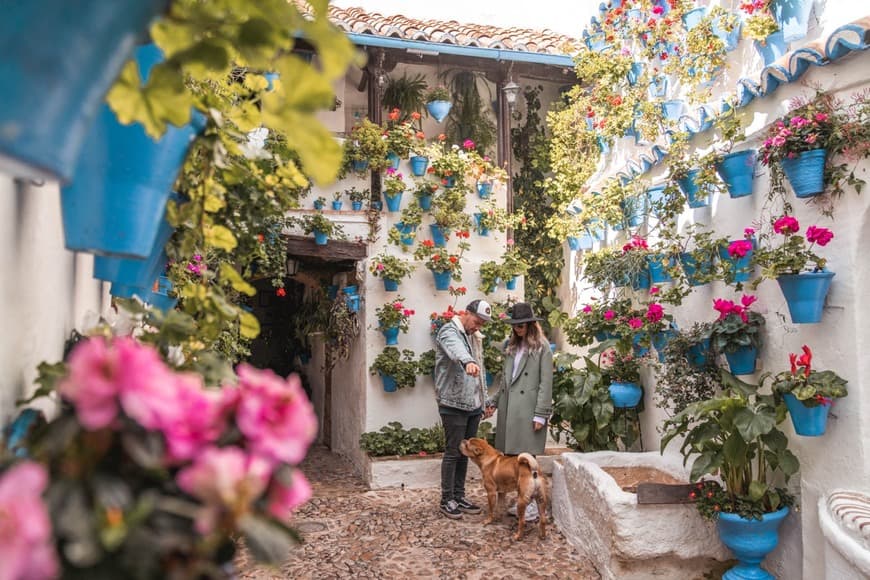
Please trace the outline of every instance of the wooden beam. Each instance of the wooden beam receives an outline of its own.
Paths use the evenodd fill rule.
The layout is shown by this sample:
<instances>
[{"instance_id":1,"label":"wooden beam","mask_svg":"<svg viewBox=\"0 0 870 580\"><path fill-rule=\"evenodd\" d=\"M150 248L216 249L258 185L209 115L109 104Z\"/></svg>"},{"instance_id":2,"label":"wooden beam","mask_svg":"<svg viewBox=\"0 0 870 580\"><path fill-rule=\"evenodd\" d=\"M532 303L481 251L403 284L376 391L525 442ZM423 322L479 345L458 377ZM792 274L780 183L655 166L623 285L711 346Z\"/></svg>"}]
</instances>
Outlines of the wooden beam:
<instances>
[{"instance_id":1,"label":"wooden beam","mask_svg":"<svg viewBox=\"0 0 870 580\"><path fill-rule=\"evenodd\" d=\"M287 239L287 256L295 259L309 257L316 258L324 261L333 262L349 260L356 261L366 259L368 255L368 245L364 242L359 242L330 239L326 245L316 245L313 237L289 235Z\"/></svg>"}]
</instances>

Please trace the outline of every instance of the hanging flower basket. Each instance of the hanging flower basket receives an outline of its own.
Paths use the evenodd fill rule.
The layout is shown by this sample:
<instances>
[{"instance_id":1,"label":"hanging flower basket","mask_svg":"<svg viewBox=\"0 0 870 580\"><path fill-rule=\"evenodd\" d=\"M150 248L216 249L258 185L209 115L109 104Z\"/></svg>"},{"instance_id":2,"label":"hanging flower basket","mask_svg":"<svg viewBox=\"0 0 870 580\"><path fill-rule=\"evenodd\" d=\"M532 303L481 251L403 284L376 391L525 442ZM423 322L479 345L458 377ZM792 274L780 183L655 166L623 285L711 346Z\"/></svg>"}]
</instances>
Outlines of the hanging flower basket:
<instances>
[{"instance_id":1,"label":"hanging flower basket","mask_svg":"<svg viewBox=\"0 0 870 580\"><path fill-rule=\"evenodd\" d=\"M410 225L406 225L400 221L393 225L401 234L400 239L401 245L409 246L413 244L414 238L414 234L416 230L416 226Z\"/></svg>"},{"instance_id":2,"label":"hanging flower basket","mask_svg":"<svg viewBox=\"0 0 870 580\"><path fill-rule=\"evenodd\" d=\"M452 107L452 103L449 101L436 100L438 101L432 101L426 104L427 112L440 124L449 113Z\"/></svg>"},{"instance_id":3,"label":"hanging flower basket","mask_svg":"<svg viewBox=\"0 0 870 580\"><path fill-rule=\"evenodd\" d=\"M7 87L0 100L0 171L27 178L48 178L69 181L74 175L79 153L89 154L83 146L91 124L103 104L105 96L140 37L146 30L151 20L167 7L167 0L82 0L74 5L64 0L47 0L40 2L15 2L6 4L0 30L5 48L0 55L0 73Z\"/></svg>"},{"instance_id":4,"label":"hanging flower basket","mask_svg":"<svg viewBox=\"0 0 870 580\"><path fill-rule=\"evenodd\" d=\"M745 150L726 154L716 167L716 171L725 184L731 198L738 198L753 194L753 187L756 158L756 152L752 150Z\"/></svg>"},{"instance_id":5,"label":"hanging flower basket","mask_svg":"<svg viewBox=\"0 0 870 580\"><path fill-rule=\"evenodd\" d=\"M430 211L433 199L433 197L430 193L430 195L421 195L417 198L420 209L424 211Z\"/></svg>"},{"instance_id":6,"label":"hanging flower basket","mask_svg":"<svg viewBox=\"0 0 870 580\"><path fill-rule=\"evenodd\" d=\"M747 375L755 373L757 355L757 351L756 347L746 346L740 348L733 352L726 352L725 356L732 374L737 375Z\"/></svg>"},{"instance_id":7,"label":"hanging flower basket","mask_svg":"<svg viewBox=\"0 0 870 580\"><path fill-rule=\"evenodd\" d=\"M609 387L609 391L614 407L619 408L632 408L637 406L641 400L642 394L641 388L636 383L613 382Z\"/></svg>"},{"instance_id":8,"label":"hanging flower basket","mask_svg":"<svg viewBox=\"0 0 870 580\"><path fill-rule=\"evenodd\" d=\"M672 282L673 280L667 269L675 266L676 260L672 257L665 260L663 255L659 254L659 255L648 256L647 260L649 267L649 273L652 284L656 284Z\"/></svg>"},{"instance_id":9,"label":"hanging flower basket","mask_svg":"<svg viewBox=\"0 0 870 580\"><path fill-rule=\"evenodd\" d=\"M824 176L824 171L827 153L825 149L817 149L797 154L795 158L785 158L781 160L780 164L797 198L813 197L824 192L825 187Z\"/></svg>"},{"instance_id":10,"label":"hanging flower basket","mask_svg":"<svg viewBox=\"0 0 870 580\"><path fill-rule=\"evenodd\" d=\"M795 275L781 275L777 279L788 306L792 322L796 324L809 323L817 323L821 321L824 303L835 273L826 270L819 272L808 272Z\"/></svg>"},{"instance_id":11,"label":"hanging flower basket","mask_svg":"<svg viewBox=\"0 0 870 580\"><path fill-rule=\"evenodd\" d=\"M152 251L174 183L191 144L199 131L204 128L204 118L196 112L190 124L180 128L170 127L157 142L147 135L142 124L121 125L108 105L103 105L99 115L87 136L82 154L75 169L76 178L62 190L61 201L66 247L71 250L122 257L147 258ZM146 79L151 69L163 59L160 50L153 44L136 49L136 59L142 79Z\"/></svg>"},{"instance_id":12,"label":"hanging flower basket","mask_svg":"<svg viewBox=\"0 0 870 580\"><path fill-rule=\"evenodd\" d=\"M807 406L791 393L785 393L783 397L787 406L792 422L795 431L798 435L812 437L820 436L825 433L828 416L831 406L831 402L822 402L812 407Z\"/></svg>"},{"instance_id":13,"label":"hanging flower basket","mask_svg":"<svg viewBox=\"0 0 870 580\"><path fill-rule=\"evenodd\" d=\"M412 156L410 159L411 171L414 176L421 177L425 175L428 166L429 160L426 156Z\"/></svg>"},{"instance_id":14,"label":"hanging flower basket","mask_svg":"<svg viewBox=\"0 0 870 580\"><path fill-rule=\"evenodd\" d=\"M402 192L392 195L384 194L388 211L391 212L396 212L400 211L402 198L403 193Z\"/></svg>"}]
</instances>

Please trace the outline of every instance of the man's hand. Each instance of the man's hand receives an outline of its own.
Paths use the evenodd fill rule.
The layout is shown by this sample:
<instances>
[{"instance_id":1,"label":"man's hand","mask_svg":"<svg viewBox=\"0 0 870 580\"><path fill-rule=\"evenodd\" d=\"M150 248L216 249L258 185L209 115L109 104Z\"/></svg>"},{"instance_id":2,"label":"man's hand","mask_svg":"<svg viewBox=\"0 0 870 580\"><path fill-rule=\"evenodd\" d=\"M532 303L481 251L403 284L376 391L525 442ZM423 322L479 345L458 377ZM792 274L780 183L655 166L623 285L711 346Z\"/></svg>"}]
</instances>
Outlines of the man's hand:
<instances>
[{"instance_id":1,"label":"man's hand","mask_svg":"<svg viewBox=\"0 0 870 580\"><path fill-rule=\"evenodd\" d=\"M480 367L474 362L468 362L465 367L465 372L469 375L473 377L477 377L480 373Z\"/></svg>"},{"instance_id":2,"label":"man's hand","mask_svg":"<svg viewBox=\"0 0 870 580\"><path fill-rule=\"evenodd\" d=\"M544 424L534 421L533 422L533 429L536 433L537 432L544 428Z\"/></svg>"}]
</instances>

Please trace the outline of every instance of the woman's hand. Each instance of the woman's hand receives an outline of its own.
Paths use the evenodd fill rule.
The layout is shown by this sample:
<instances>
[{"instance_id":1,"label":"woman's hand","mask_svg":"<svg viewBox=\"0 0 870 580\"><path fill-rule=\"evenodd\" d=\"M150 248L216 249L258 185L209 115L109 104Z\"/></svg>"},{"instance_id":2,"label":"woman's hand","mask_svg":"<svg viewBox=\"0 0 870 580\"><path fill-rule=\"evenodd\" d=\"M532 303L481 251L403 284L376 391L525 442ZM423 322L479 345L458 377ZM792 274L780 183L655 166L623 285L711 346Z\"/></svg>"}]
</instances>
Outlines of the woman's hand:
<instances>
[{"instance_id":1,"label":"woman's hand","mask_svg":"<svg viewBox=\"0 0 870 580\"><path fill-rule=\"evenodd\" d=\"M533 428L535 432L537 432L544 428L544 424L539 422L533 421Z\"/></svg>"}]
</instances>

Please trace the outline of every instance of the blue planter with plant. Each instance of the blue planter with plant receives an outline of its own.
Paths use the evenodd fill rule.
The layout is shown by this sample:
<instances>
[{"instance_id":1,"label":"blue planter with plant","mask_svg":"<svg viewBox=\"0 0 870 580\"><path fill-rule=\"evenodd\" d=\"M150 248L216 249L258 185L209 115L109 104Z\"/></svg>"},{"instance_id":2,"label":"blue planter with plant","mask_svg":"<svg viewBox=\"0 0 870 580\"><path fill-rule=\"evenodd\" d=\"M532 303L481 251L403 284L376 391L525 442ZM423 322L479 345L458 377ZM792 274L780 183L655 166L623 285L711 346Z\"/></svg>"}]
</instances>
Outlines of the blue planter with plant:
<instances>
[{"instance_id":1,"label":"blue planter with plant","mask_svg":"<svg viewBox=\"0 0 870 580\"><path fill-rule=\"evenodd\" d=\"M647 260L649 267L649 273L652 284L667 283L674 280L667 270L675 266L676 260L672 257L666 258L661 254L647 256Z\"/></svg>"},{"instance_id":2,"label":"blue planter with plant","mask_svg":"<svg viewBox=\"0 0 870 580\"><path fill-rule=\"evenodd\" d=\"M165 311L173 309L177 303L177 298L171 297L169 293L173 287L168 277L164 276L159 276L156 283L156 291L150 287L143 287L127 286L117 283L113 283L110 290L111 295L121 298L132 298L136 295L144 302L160 310Z\"/></svg>"},{"instance_id":3,"label":"blue planter with plant","mask_svg":"<svg viewBox=\"0 0 870 580\"><path fill-rule=\"evenodd\" d=\"M432 271L433 276L436 290L441 291L445 291L449 289L450 283L452 278L452 274L449 270L447 271L438 272L436 271Z\"/></svg>"},{"instance_id":4,"label":"blue planter with plant","mask_svg":"<svg viewBox=\"0 0 870 580\"><path fill-rule=\"evenodd\" d=\"M389 292L398 291L399 283L398 281L392 279L384 278L383 280L384 290Z\"/></svg>"},{"instance_id":5,"label":"blue planter with plant","mask_svg":"<svg viewBox=\"0 0 870 580\"><path fill-rule=\"evenodd\" d=\"M402 192L395 194L391 195L385 193L384 195L386 202L387 208L389 212L396 212L400 211L401 204L402 198Z\"/></svg>"},{"instance_id":6,"label":"blue planter with plant","mask_svg":"<svg viewBox=\"0 0 870 580\"><path fill-rule=\"evenodd\" d=\"M761 56L766 67L783 56L786 52L788 48L788 44L784 39L782 31L778 31L766 37L765 42L755 41L755 47Z\"/></svg>"},{"instance_id":7,"label":"blue planter with plant","mask_svg":"<svg viewBox=\"0 0 870 580\"><path fill-rule=\"evenodd\" d=\"M442 229L440 225L436 224L430 224L430 232L434 243L436 247L446 247L446 238Z\"/></svg>"},{"instance_id":8,"label":"blue planter with plant","mask_svg":"<svg viewBox=\"0 0 870 580\"><path fill-rule=\"evenodd\" d=\"M774 576L759 567L765 556L775 549L778 543L778 529L789 512L789 507L784 507L775 512L763 514L760 520L745 518L733 513L720 513L717 520L717 529L721 540L733 553L740 563L723 574L723 580L775 580Z\"/></svg>"},{"instance_id":9,"label":"blue planter with plant","mask_svg":"<svg viewBox=\"0 0 870 580\"><path fill-rule=\"evenodd\" d=\"M630 85L632 86L636 85L641 76L643 72L644 65L640 62L633 62L627 74L627 79Z\"/></svg>"},{"instance_id":10,"label":"blue planter with plant","mask_svg":"<svg viewBox=\"0 0 870 580\"><path fill-rule=\"evenodd\" d=\"M332 209L336 211L340 211L344 203L340 200L332 200L331 205Z\"/></svg>"},{"instance_id":11,"label":"blue planter with plant","mask_svg":"<svg viewBox=\"0 0 870 580\"><path fill-rule=\"evenodd\" d=\"M581 250L581 241L579 237L573 236L568 236L567 239L568 244L571 251L577 251Z\"/></svg>"},{"instance_id":12,"label":"blue planter with plant","mask_svg":"<svg viewBox=\"0 0 870 580\"><path fill-rule=\"evenodd\" d=\"M314 209L318 210L322 210L324 207L325 203L323 199L322 198L318 198L313 201L313 205Z\"/></svg>"},{"instance_id":13,"label":"blue planter with plant","mask_svg":"<svg viewBox=\"0 0 870 580\"><path fill-rule=\"evenodd\" d=\"M791 393L785 393L783 397L789 411L793 426L795 431L798 435L814 437L823 435L826 431L826 427L829 411L831 407L831 403L819 403L812 407L808 407Z\"/></svg>"},{"instance_id":14,"label":"blue planter with plant","mask_svg":"<svg viewBox=\"0 0 870 580\"><path fill-rule=\"evenodd\" d=\"M368 170L369 166L369 160L352 160L352 170L358 173L362 173Z\"/></svg>"},{"instance_id":15,"label":"blue planter with plant","mask_svg":"<svg viewBox=\"0 0 870 580\"><path fill-rule=\"evenodd\" d=\"M807 272L795 275L780 275L777 279L788 306L792 322L796 324L809 323L817 323L821 321L824 303L835 272L824 270L817 272Z\"/></svg>"},{"instance_id":16,"label":"blue planter with plant","mask_svg":"<svg viewBox=\"0 0 870 580\"><path fill-rule=\"evenodd\" d=\"M415 176L420 177L425 176L429 161L428 157L416 155L410 158L410 163L412 174Z\"/></svg>"},{"instance_id":17,"label":"blue planter with plant","mask_svg":"<svg viewBox=\"0 0 870 580\"><path fill-rule=\"evenodd\" d=\"M418 196L418 204L421 210L426 211L430 211L432 203L433 197L430 193L429 195L422 195Z\"/></svg>"},{"instance_id":18,"label":"blue planter with plant","mask_svg":"<svg viewBox=\"0 0 870 580\"><path fill-rule=\"evenodd\" d=\"M69 250L122 257L147 258L154 246L173 186L191 144L199 131L203 129L205 118L194 111L191 123L182 127L169 127L164 135L156 141L147 135L142 124L121 125L108 105L103 105L85 140L85 146L76 166L74 180L62 189L61 202L66 246ZM147 79L152 68L164 59L155 44L138 47L135 54L141 77Z\"/></svg>"},{"instance_id":19,"label":"blue planter with plant","mask_svg":"<svg viewBox=\"0 0 870 580\"><path fill-rule=\"evenodd\" d=\"M381 331L386 341L386 345L398 345L398 336L400 330L398 326L392 326L390 327L382 327Z\"/></svg>"},{"instance_id":20,"label":"blue planter with plant","mask_svg":"<svg viewBox=\"0 0 870 580\"><path fill-rule=\"evenodd\" d=\"M314 232L315 245L327 245L328 241L328 235L327 233L315 230Z\"/></svg>"},{"instance_id":21,"label":"blue planter with plant","mask_svg":"<svg viewBox=\"0 0 870 580\"><path fill-rule=\"evenodd\" d=\"M665 119L676 121L680 119L684 106L684 102L681 100L666 100L661 103L662 112Z\"/></svg>"},{"instance_id":22,"label":"blue planter with plant","mask_svg":"<svg viewBox=\"0 0 870 580\"><path fill-rule=\"evenodd\" d=\"M701 171L699 168L689 169L685 177L676 180L678 185L685 195L687 199L689 207L695 209L708 206L710 202L709 197L709 192L700 188L696 180Z\"/></svg>"},{"instance_id":23,"label":"blue planter with plant","mask_svg":"<svg viewBox=\"0 0 870 580\"><path fill-rule=\"evenodd\" d=\"M133 259L102 256L95 256L94 263L94 278L126 285L147 288L151 286L165 267L168 261L168 257L165 251L165 247L172 235L173 229L169 223L164 219L161 224L155 243L148 257L144 259Z\"/></svg>"},{"instance_id":24,"label":"blue planter with plant","mask_svg":"<svg viewBox=\"0 0 870 580\"><path fill-rule=\"evenodd\" d=\"M489 228L483 227L481 224L481 220L484 214L480 213L473 213L477 231L480 236L487 237L489 236Z\"/></svg>"},{"instance_id":25,"label":"blue planter with plant","mask_svg":"<svg viewBox=\"0 0 870 580\"><path fill-rule=\"evenodd\" d=\"M725 352L725 356L732 374L737 375L747 375L755 373L757 354L757 349L752 346L743 346L731 352Z\"/></svg>"},{"instance_id":26,"label":"blue planter with plant","mask_svg":"<svg viewBox=\"0 0 870 580\"><path fill-rule=\"evenodd\" d=\"M710 283L708 277L713 273L713 262L712 257L707 257L699 262L692 253L685 252L680 255L681 259L682 267L688 281L691 286L698 286Z\"/></svg>"},{"instance_id":27,"label":"blue planter with plant","mask_svg":"<svg viewBox=\"0 0 870 580\"><path fill-rule=\"evenodd\" d=\"M508 279L505 283L506 289L512 291L516 289L518 280L518 276L513 276L512 278Z\"/></svg>"},{"instance_id":28,"label":"blue planter with plant","mask_svg":"<svg viewBox=\"0 0 870 580\"><path fill-rule=\"evenodd\" d=\"M442 184L444 188L449 189L455 187L456 181L456 177L451 175L443 178L442 180Z\"/></svg>"},{"instance_id":29,"label":"blue planter with plant","mask_svg":"<svg viewBox=\"0 0 870 580\"><path fill-rule=\"evenodd\" d=\"M414 238L414 234L417 228L413 225L407 225L400 221L393 225L401 234L400 241L402 245L409 246L413 244Z\"/></svg>"},{"instance_id":30,"label":"blue planter with plant","mask_svg":"<svg viewBox=\"0 0 870 580\"><path fill-rule=\"evenodd\" d=\"M707 359L709 355L711 347L711 343L710 339L705 339L700 342L689 347L687 354L687 358L690 365L697 368L703 368L707 363Z\"/></svg>"},{"instance_id":31,"label":"blue planter with plant","mask_svg":"<svg viewBox=\"0 0 870 580\"><path fill-rule=\"evenodd\" d=\"M631 277L631 285L634 290L648 290L651 286L651 281L650 274L648 270L638 272L634 273Z\"/></svg>"},{"instance_id":32,"label":"blue planter with plant","mask_svg":"<svg viewBox=\"0 0 870 580\"><path fill-rule=\"evenodd\" d=\"M775 20L779 24L785 41L790 42L796 41L802 39L807 35L809 19L814 3L812 0L779 0L781 1L772 2L771 7Z\"/></svg>"},{"instance_id":33,"label":"blue planter with plant","mask_svg":"<svg viewBox=\"0 0 870 580\"><path fill-rule=\"evenodd\" d=\"M756 152L750 149L726 154L716 166L716 171L725 184L731 198L737 198L752 195L756 160Z\"/></svg>"},{"instance_id":34,"label":"blue planter with plant","mask_svg":"<svg viewBox=\"0 0 870 580\"><path fill-rule=\"evenodd\" d=\"M665 194L666 184L661 184L649 188L645 191L649 206L653 214L658 215L658 211L665 198Z\"/></svg>"},{"instance_id":35,"label":"blue planter with plant","mask_svg":"<svg viewBox=\"0 0 870 580\"><path fill-rule=\"evenodd\" d=\"M351 312L355 313L359 311L361 297L357 294L352 295L345 295L345 303L349 310Z\"/></svg>"},{"instance_id":36,"label":"blue planter with plant","mask_svg":"<svg viewBox=\"0 0 870 580\"><path fill-rule=\"evenodd\" d=\"M626 222L629 227L638 227L642 225L646 216L647 210L646 203L648 199L644 196L632 196L626 198L620 203Z\"/></svg>"},{"instance_id":37,"label":"blue planter with plant","mask_svg":"<svg viewBox=\"0 0 870 580\"><path fill-rule=\"evenodd\" d=\"M382 381L383 388L385 392L396 392L398 388L395 378L389 375L379 373Z\"/></svg>"},{"instance_id":38,"label":"blue planter with plant","mask_svg":"<svg viewBox=\"0 0 870 580\"><path fill-rule=\"evenodd\" d=\"M394 152L391 151L387 153L387 160L389 164L388 166L395 170L398 170L400 164L401 158Z\"/></svg>"},{"instance_id":39,"label":"blue planter with plant","mask_svg":"<svg viewBox=\"0 0 870 580\"><path fill-rule=\"evenodd\" d=\"M749 281L753 272L753 265L752 263L754 251L749 249L744 256L738 256L732 257L728 251L728 246L724 246L719 249L719 256L722 263L726 265L728 272L733 279L733 283L740 283Z\"/></svg>"},{"instance_id":40,"label":"blue planter with plant","mask_svg":"<svg viewBox=\"0 0 870 580\"><path fill-rule=\"evenodd\" d=\"M371 203L371 208L376 211L381 211L383 207L383 202L380 200L372 200Z\"/></svg>"},{"instance_id":41,"label":"blue planter with plant","mask_svg":"<svg viewBox=\"0 0 870 580\"><path fill-rule=\"evenodd\" d=\"M632 408L639 405L642 395L642 390L636 383L616 382L612 382L609 388L610 396L614 407L619 408Z\"/></svg>"},{"instance_id":42,"label":"blue planter with plant","mask_svg":"<svg viewBox=\"0 0 870 580\"><path fill-rule=\"evenodd\" d=\"M358 211L362 210L363 205L362 201L353 201L352 200L351 205L353 211Z\"/></svg>"},{"instance_id":43,"label":"blue planter with plant","mask_svg":"<svg viewBox=\"0 0 870 580\"><path fill-rule=\"evenodd\" d=\"M665 350L670 341L677 336L677 330L674 328L667 328L667 329L659 331L653 334L652 339L652 343L657 353L659 362L664 363L665 361Z\"/></svg>"},{"instance_id":44,"label":"blue planter with plant","mask_svg":"<svg viewBox=\"0 0 870 580\"><path fill-rule=\"evenodd\" d=\"M706 14L706 7L703 6L689 10L682 15L682 20L686 30L691 30L700 23Z\"/></svg>"},{"instance_id":45,"label":"blue planter with plant","mask_svg":"<svg viewBox=\"0 0 870 580\"><path fill-rule=\"evenodd\" d=\"M4 171L20 177L58 179L65 182L74 177L80 152L90 155L84 146L91 124L104 102L104 97L153 18L166 9L168 0L113 1L83 0L73 3L61 0L47 0L39 2L6 2L0 29L5 48L0 53L0 73L7 87L0 95L0 159Z\"/></svg>"},{"instance_id":46,"label":"blue planter with plant","mask_svg":"<svg viewBox=\"0 0 870 580\"><path fill-rule=\"evenodd\" d=\"M824 173L827 151L823 149L816 149L799 153L793 158L783 158L780 162L782 169L791 185L796 197L801 198L814 197L824 192L825 188Z\"/></svg>"},{"instance_id":47,"label":"blue planter with plant","mask_svg":"<svg viewBox=\"0 0 870 580\"><path fill-rule=\"evenodd\" d=\"M440 100L434 100L436 101L431 101L426 104L427 111L439 124L448 115L452 107L452 103L450 101Z\"/></svg>"},{"instance_id":48,"label":"blue planter with plant","mask_svg":"<svg viewBox=\"0 0 870 580\"><path fill-rule=\"evenodd\" d=\"M477 181L477 189L478 195L481 199L485 199L489 198L492 192L493 187L493 183L490 181Z\"/></svg>"}]
</instances>

